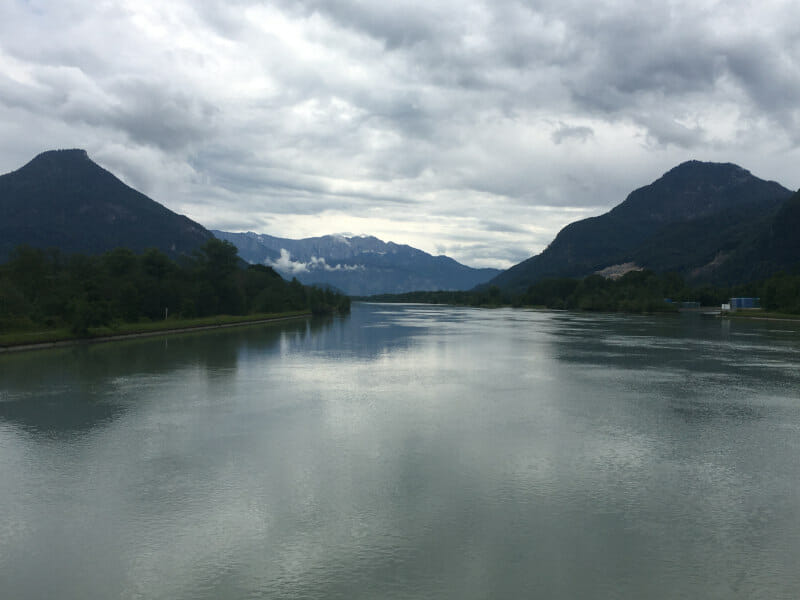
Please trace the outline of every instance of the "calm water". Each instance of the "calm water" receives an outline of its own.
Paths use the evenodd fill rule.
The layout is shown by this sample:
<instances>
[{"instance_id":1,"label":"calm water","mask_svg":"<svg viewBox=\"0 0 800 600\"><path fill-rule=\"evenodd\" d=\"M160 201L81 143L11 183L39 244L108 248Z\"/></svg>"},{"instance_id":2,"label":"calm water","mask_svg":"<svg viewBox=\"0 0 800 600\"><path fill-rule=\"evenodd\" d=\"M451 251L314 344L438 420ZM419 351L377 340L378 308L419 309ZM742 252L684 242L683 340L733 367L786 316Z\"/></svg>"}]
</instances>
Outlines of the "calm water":
<instances>
[{"instance_id":1,"label":"calm water","mask_svg":"<svg viewBox=\"0 0 800 600\"><path fill-rule=\"evenodd\" d=\"M417 306L356 305L349 319L248 328L0 357L0 597L13 599L208 598L458 598L800 598L800 324L737 323L690 317L632 317Z\"/></svg>"}]
</instances>

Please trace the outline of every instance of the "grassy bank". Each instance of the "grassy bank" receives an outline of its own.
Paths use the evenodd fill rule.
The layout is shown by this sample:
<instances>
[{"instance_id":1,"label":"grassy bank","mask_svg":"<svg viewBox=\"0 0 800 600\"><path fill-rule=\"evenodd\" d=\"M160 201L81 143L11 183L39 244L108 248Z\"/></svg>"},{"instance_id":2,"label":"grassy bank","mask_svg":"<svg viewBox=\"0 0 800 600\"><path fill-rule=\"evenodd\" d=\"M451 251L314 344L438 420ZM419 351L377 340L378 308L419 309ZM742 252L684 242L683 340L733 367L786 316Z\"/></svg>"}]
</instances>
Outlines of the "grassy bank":
<instances>
[{"instance_id":1,"label":"grassy bank","mask_svg":"<svg viewBox=\"0 0 800 600\"><path fill-rule=\"evenodd\" d=\"M197 329L221 327L268 321L311 316L308 311L297 310L278 313L263 313L237 316L221 315L190 319L169 319L157 321L145 321L134 323L120 323L107 326L93 327L88 328L88 335L78 336L66 328L31 331L19 331L0 334L0 349L7 348L64 342L111 340L116 337L122 338L131 336L175 332Z\"/></svg>"}]
</instances>

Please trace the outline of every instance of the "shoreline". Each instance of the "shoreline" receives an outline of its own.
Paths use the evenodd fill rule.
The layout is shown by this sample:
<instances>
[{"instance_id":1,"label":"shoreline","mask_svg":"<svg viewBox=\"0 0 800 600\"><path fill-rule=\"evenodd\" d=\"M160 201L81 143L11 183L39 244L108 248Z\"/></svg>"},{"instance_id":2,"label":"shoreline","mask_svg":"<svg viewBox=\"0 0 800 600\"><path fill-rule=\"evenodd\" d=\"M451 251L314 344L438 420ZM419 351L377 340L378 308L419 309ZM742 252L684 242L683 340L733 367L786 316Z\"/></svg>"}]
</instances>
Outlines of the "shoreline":
<instances>
[{"instance_id":1,"label":"shoreline","mask_svg":"<svg viewBox=\"0 0 800 600\"><path fill-rule=\"evenodd\" d=\"M745 321L751 320L756 321L770 321L787 322L800 323L800 317L796 318L786 317L755 316L742 316L720 315L720 318L724 318L732 320Z\"/></svg>"},{"instance_id":2,"label":"shoreline","mask_svg":"<svg viewBox=\"0 0 800 600\"><path fill-rule=\"evenodd\" d=\"M227 328L278 322L299 319L311 318L312 312L300 314L245 320L235 322L210 324L160 329L153 330L105 335L94 337L17 344L5 346L0 346L0 355L7 353L47 349L86 344L104 343L123 340L194 332L207 330Z\"/></svg>"},{"instance_id":3,"label":"shoreline","mask_svg":"<svg viewBox=\"0 0 800 600\"><path fill-rule=\"evenodd\" d=\"M769 321L794 322L800 322L800 315L796 315L777 312L763 311L756 309L751 312L747 309L733 311L721 311L719 317L733 320L744 321L748 320Z\"/></svg>"}]
</instances>

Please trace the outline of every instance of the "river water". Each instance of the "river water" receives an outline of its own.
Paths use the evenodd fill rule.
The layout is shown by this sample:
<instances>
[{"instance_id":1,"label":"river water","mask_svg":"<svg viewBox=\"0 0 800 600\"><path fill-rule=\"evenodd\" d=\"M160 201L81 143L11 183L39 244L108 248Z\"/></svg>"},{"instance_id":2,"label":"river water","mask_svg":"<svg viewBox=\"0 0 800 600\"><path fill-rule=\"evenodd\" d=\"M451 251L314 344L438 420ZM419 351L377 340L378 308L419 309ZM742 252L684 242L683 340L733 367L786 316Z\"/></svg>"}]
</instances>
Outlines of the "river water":
<instances>
[{"instance_id":1,"label":"river water","mask_svg":"<svg viewBox=\"0 0 800 600\"><path fill-rule=\"evenodd\" d=\"M476 599L493 598L800 598L800 324L736 322L687 316L649 317L403 305L354 304L351 317L325 321L305 321L0 356L0 596L11 599L208 598Z\"/></svg>"}]
</instances>

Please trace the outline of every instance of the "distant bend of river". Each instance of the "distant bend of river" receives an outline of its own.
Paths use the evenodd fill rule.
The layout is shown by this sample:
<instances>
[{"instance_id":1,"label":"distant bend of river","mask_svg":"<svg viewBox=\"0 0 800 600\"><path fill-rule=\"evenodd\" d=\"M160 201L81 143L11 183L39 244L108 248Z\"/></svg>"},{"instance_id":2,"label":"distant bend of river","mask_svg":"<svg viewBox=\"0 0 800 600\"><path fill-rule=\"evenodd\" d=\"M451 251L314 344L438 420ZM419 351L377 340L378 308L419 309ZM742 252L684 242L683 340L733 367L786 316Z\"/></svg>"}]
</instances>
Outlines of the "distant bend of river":
<instances>
[{"instance_id":1,"label":"distant bend of river","mask_svg":"<svg viewBox=\"0 0 800 600\"><path fill-rule=\"evenodd\" d=\"M124 599L366 599L641 598L800 599L800 323L737 322L688 316L631 316L356 303L348 318L304 321L0 356L0 594L3 598Z\"/></svg>"}]
</instances>

